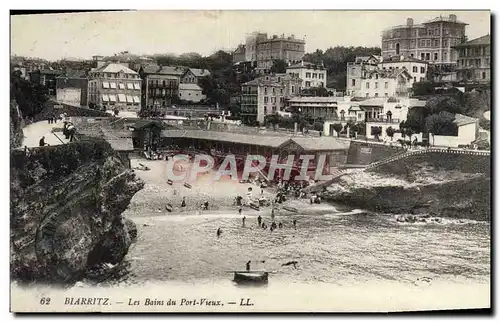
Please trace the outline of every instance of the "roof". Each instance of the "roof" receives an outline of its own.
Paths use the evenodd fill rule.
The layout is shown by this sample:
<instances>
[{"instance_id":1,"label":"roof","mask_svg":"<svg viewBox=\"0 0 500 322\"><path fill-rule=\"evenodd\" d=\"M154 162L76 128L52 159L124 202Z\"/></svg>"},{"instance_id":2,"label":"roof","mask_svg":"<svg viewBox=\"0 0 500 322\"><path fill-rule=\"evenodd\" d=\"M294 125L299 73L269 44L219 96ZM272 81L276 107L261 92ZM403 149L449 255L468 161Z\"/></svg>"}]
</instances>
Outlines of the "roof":
<instances>
[{"instance_id":1,"label":"roof","mask_svg":"<svg viewBox=\"0 0 500 322\"><path fill-rule=\"evenodd\" d=\"M136 130L141 129L147 128L148 127L157 126L161 128L166 128L166 124L160 121L149 120L145 119L140 119L142 120L139 120L129 127L136 129Z\"/></svg>"},{"instance_id":2,"label":"roof","mask_svg":"<svg viewBox=\"0 0 500 322\"><path fill-rule=\"evenodd\" d=\"M211 75L210 71L206 69L201 69L189 68L190 71L197 77L206 77Z\"/></svg>"},{"instance_id":3,"label":"roof","mask_svg":"<svg viewBox=\"0 0 500 322\"><path fill-rule=\"evenodd\" d=\"M105 139L111 146L114 150L119 151L132 151L134 150L132 138L118 138L120 139L108 138L106 137Z\"/></svg>"},{"instance_id":4,"label":"roof","mask_svg":"<svg viewBox=\"0 0 500 322\"><path fill-rule=\"evenodd\" d=\"M423 60L418 59L413 57L409 57L393 56L394 57L384 58L382 59L380 63L383 64L387 63L400 62L413 62L425 64L428 64L428 62Z\"/></svg>"},{"instance_id":5,"label":"roof","mask_svg":"<svg viewBox=\"0 0 500 322\"><path fill-rule=\"evenodd\" d=\"M39 72L42 74L48 74L57 75L61 75L65 72L59 70L43 69L35 71L34 72L34 73Z\"/></svg>"},{"instance_id":6,"label":"roof","mask_svg":"<svg viewBox=\"0 0 500 322\"><path fill-rule=\"evenodd\" d=\"M403 73L406 74L407 78L411 78L411 76L404 66L403 68L399 69L379 69L379 68L369 71L367 71L367 74L370 75L376 74L380 75L380 78L395 78Z\"/></svg>"},{"instance_id":7,"label":"roof","mask_svg":"<svg viewBox=\"0 0 500 322\"><path fill-rule=\"evenodd\" d=\"M283 81L286 80L291 80L293 79L300 80L300 78L295 76L292 76L288 74L277 74L273 75L269 75L263 76L260 77L243 84L242 85L256 85L277 86L282 86ZM277 81L277 77L278 77L282 78L280 82ZM266 81L266 77L271 77L267 80Z\"/></svg>"},{"instance_id":8,"label":"roof","mask_svg":"<svg viewBox=\"0 0 500 322\"><path fill-rule=\"evenodd\" d=\"M237 133L212 131L196 130L164 130L161 134L162 137L167 137L176 138L183 137L199 139L228 142L271 147L278 147L289 140L291 137L273 136L254 135Z\"/></svg>"},{"instance_id":9,"label":"roof","mask_svg":"<svg viewBox=\"0 0 500 322\"><path fill-rule=\"evenodd\" d=\"M86 71L82 70L67 70L65 74L66 77L71 78L86 78Z\"/></svg>"},{"instance_id":10,"label":"roof","mask_svg":"<svg viewBox=\"0 0 500 322\"><path fill-rule=\"evenodd\" d=\"M183 83L179 84L179 90L197 90L202 91L202 88L196 84L192 84Z\"/></svg>"},{"instance_id":11,"label":"roof","mask_svg":"<svg viewBox=\"0 0 500 322\"><path fill-rule=\"evenodd\" d=\"M483 36L466 42L464 43L459 44L455 46L452 47L456 48L459 47L478 46L486 46L491 44L491 37L488 33L488 35Z\"/></svg>"},{"instance_id":12,"label":"roof","mask_svg":"<svg viewBox=\"0 0 500 322\"><path fill-rule=\"evenodd\" d=\"M154 74L171 75L175 75L180 76L186 72L186 68L184 67L172 66L162 66L156 65L152 64L154 65L148 65L143 67L143 72L147 74Z\"/></svg>"},{"instance_id":13,"label":"roof","mask_svg":"<svg viewBox=\"0 0 500 322\"><path fill-rule=\"evenodd\" d=\"M291 140L300 145L304 150L309 151L318 151L339 150L347 150L350 145L350 141L346 140L340 140L335 138L329 137L295 137Z\"/></svg>"},{"instance_id":14,"label":"roof","mask_svg":"<svg viewBox=\"0 0 500 322\"><path fill-rule=\"evenodd\" d=\"M162 133L162 137L178 138L183 137L198 139L217 141L263 146L277 148L291 142L294 142L302 147L302 148L307 151L347 150L349 148L350 142L329 137L302 137L272 136L256 135L236 133L196 130L164 130Z\"/></svg>"},{"instance_id":15,"label":"roof","mask_svg":"<svg viewBox=\"0 0 500 322\"><path fill-rule=\"evenodd\" d=\"M382 98L382 97L380 98L373 98L369 99L359 102L359 106L383 106L386 100L386 98Z\"/></svg>"},{"instance_id":16,"label":"roof","mask_svg":"<svg viewBox=\"0 0 500 322\"><path fill-rule=\"evenodd\" d=\"M132 74L137 75L137 72L136 72L129 68L121 64L115 63L110 63L97 69L94 71L109 73L118 73L122 72L126 74Z\"/></svg>"},{"instance_id":17,"label":"roof","mask_svg":"<svg viewBox=\"0 0 500 322\"><path fill-rule=\"evenodd\" d=\"M477 122L478 119L467 116L460 114L456 114L455 116L454 123L458 125L456 126L461 126Z\"/></svg>"},{"instance_id":18,"label":"roof","mask_svg":"<svg viewBox=\"0 0 500 322\"><path fill-rule=\"evenodd\" d=\"M427 21L423 22L423 24L433 23L440 22L448 22L460 24L467 25L469 24L462 22L458 20L456 20L456 15L452 20L451 15L449 16L440 16Z\"/></svg>"},{"instance_id":19,"label":"roof","mask_svg":"<svg viewBox=\"0 0 500 322\"><path fill-rule=\"evenodd\" d=\"M132 135L129 131L114 131L110 129L105 129L98 125L100 124L95 124L95 126L91 126L82 128L77 127L77 133L87 137L101 138L107 141L115 151L132 151L134 150L133 146Z\"/></svg>"},{"instance_id":20,"label":"roof","mask_svg":"<svg viewBox=\"0 0 500 322\"><path fill-rule=\"evenodd\" d=\"M295 69L299 68L316 69L321 70L325 69L324 66L317 64L316 64L309 62L301 62L301 63L293 65L287 67L287 69Z\"/></svg>"},{"instance_id":21,"label":"roof","mask_svg":"<svg viewBox=\"0 0 500 322\"><path fill-rule=\"evenodd\" d=\"M309 103L307 102L313 103L317 103L315 102L322 103L336 103L339 101L339 97L294 97L289 100L290 103Z\"/></svg>"}]
</instances>

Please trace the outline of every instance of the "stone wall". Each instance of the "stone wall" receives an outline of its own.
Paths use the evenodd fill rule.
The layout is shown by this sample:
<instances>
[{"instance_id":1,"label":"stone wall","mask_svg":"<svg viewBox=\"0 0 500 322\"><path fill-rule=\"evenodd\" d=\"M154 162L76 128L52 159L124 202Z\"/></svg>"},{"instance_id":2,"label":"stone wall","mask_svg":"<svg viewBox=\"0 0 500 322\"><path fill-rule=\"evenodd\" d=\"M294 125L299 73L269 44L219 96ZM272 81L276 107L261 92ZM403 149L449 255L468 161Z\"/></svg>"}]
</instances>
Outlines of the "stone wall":
<instances>
[{"instance_id":1,"label":"stone wall","mask_svg":"<svg viewBox=\"0 0 500 322\"><path fill-rule=\"evenodd\" d=\"M404 150L400 146L398 147L395 143L392 147L388 145L368 143L361 142L355 141L351 141L350 146L348 152L347 160L347 164L361 165L365 165L382 160L394 155L404 152Z\"/></svg>"}]
</instances>

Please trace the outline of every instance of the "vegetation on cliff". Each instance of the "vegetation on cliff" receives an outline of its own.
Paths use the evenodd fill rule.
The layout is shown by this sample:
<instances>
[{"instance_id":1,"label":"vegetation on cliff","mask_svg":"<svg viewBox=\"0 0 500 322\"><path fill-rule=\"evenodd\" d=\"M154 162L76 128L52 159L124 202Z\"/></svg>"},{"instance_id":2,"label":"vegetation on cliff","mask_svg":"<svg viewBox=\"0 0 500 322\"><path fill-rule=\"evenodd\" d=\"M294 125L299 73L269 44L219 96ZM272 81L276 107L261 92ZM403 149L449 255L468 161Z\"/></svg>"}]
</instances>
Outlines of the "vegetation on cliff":
<instances>
[{"instance_id":1,"label":"vegetation on cliff","mask_svg":"<svg viewBox=\"0 0 500 322\"><path fill-rule=\"evenodd\" d=\"M105 141L91 140L56 146L30 149L26 154L24 150L11 150L11 199L10 203L11 239L11 270L12 278L22 281L47 281L59 283L69 283L81 279L89 269L103 263L119 263L126 254L130 245L137 234L133 224L124 219L121 214L127 207L133 195L143 187L143 182L135 177L134 173L127 169L120 159Z\"/></svg>"}]
</instances>

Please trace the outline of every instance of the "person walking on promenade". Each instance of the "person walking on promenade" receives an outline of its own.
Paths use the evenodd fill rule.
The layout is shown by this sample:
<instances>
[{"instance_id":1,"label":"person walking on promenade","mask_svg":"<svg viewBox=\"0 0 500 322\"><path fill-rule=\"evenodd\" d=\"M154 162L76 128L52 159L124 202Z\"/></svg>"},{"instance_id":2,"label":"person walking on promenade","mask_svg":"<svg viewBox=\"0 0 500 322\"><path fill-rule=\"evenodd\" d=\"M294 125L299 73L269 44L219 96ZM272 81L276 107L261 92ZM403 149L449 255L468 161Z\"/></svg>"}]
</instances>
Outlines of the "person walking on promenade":
<instances>
[{"instance_id":1,"label":"person walking on promenade","mask_svg":"<svg viewBox=\"0 0 500 322\"><path fill-rule=\"evenodd\" d=\"M220 237L222 232L221 228L218 228L217 233L217 237L219 238Z\"/></svg>"}]
</instances>

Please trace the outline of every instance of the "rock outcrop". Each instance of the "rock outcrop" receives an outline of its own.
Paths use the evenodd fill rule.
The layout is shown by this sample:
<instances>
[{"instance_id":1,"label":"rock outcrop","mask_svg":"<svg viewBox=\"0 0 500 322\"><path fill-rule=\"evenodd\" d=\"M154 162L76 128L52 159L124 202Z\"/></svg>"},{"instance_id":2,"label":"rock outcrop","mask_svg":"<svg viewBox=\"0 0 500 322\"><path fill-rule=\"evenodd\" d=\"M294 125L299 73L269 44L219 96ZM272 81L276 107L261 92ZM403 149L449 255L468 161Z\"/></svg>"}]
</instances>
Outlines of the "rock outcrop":
<instances>
[{"instance_id":1,"label":"rock outcrop","mask_svg":"<svg viewBox=\"0 0 500 322\"><path fill-rule=\"evenodd\" d=\"M372 172L359 172L341 177L340 181L328 187L324 199L376 212L399 214L427 214L433 216L489 221L491 214L491 183L489 157L461 154L453 155L431 153L420 155L385 165Z\"/></svg>"},{"instance_id":2,"label":"rock outcrop","mask_svg":"<svg viewBox=\"0 0 500 322\"><path fill-rule=\"evenodd\" d=\"M11 268L12 278L24 281L70 283L82 278L90 268L103 263L118 264L127 253L129 247L137 235L137 229L132 221L122 217L122 213L127 207L133 195L143 187L144 183L129 170L106 142L101 140L91 140L57 146L11 151Z\"/></svg>"}]
</instances>

